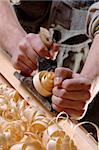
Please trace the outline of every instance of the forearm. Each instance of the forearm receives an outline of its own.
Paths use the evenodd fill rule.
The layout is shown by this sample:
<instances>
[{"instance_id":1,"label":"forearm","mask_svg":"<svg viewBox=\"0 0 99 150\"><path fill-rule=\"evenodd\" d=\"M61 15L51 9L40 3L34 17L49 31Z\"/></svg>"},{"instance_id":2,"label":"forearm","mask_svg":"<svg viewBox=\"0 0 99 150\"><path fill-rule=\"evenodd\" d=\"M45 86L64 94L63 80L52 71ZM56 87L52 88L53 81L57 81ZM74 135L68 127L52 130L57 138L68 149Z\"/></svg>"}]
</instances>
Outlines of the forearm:
<instances>
[{"instance_id":1,"label":"forearm","mask_svg":"<svg viewBox=\"0 0 99 150\"><path fill-rule=\"evenodd\" d=\"M97 34L94 38L92 45L90 50L86 61L81 73L82 75L92 80L94 80L98 75L99 77L99 34Z\"/></svg>"},{"instance_id":2,"label":"forearm","mask_svg":"<svg viewBox=\"0 0 99 150\"><path fill-rule=\"evenodd\" d=\"M95 3L89 8L88 14L86 20L86 28L87 34L92 40L93 38L93 42L91 47L86 61L81 73L82 75L92 80L93 80L97 77L95 76L99 76L99 2Z\"/></svg>"},{"instance_id":3,"label":"forearm","mask_svg":"<svg viewBox=\"0 0 99 150\"><path fill-rule=\"evenodd\" d=\"M86 20L86 27L87 31L86 29L88 35L92 40L98 32L99 34L99 2L95 3L89 8L88 14Z\"/></svg>"},{"instance_id":4,"label":"forearm","mask_svg":"<svg viewBox=\"0 0 99 150\"><path fill-rule=\"evenodd\" d=\"M19 42L26 34L25 32L19 23L13 8L10 3L10 2L6 0L7 1L1 1L0 4L0 46L7 51L9 51L7 52L11 55L12 54L14 49L12 48L15 47L16 44L16 47ZM15 42L12 42L12 38L13 40Z\"/></svg>"}]
</instances>

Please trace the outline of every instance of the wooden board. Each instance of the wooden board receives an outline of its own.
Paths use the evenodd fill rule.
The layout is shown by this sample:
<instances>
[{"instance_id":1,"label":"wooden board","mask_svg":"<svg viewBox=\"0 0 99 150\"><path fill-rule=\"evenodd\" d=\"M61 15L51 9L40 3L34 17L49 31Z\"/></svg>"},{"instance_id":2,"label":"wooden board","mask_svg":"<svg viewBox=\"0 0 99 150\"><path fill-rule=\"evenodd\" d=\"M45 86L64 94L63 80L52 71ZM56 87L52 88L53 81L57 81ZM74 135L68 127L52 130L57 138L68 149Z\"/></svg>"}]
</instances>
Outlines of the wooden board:
<instances>
[{"instance_id":1,"label":"wooden board","mask_svg":"<svg viewBox=\"0 0 99 150\"><path fill-rule=\"evenodd\" d=\"M12 86L18 91L23 98L27 100L30 105L34 105L38 107L40 109L44 111L47 115L51 117L51 113L46 110L47 109L43 107L38 101L38 100L33 97L33 95L32 95L26 90L24 86L20 84L20 83L15 77L13 74L15 71L15 70L12 65L9 58L6 54L6 53L1 50L0 53L0 73L3 81L4 80L6 79L11 85ZM75 132L74 139L75 142L78 148L78 150L83 150L87 149L92 150L98 150L97 145L94 139L90 136L90 137L88 136L86 131L83 128L79 127L78 127ZM66 122L65 126L64 127L65 131L66 129L67 134L71 135L71 134L73 131L69 122ZM28 99L27 97L29 97L29 101ZM72 124L75 125L75 123Z\"/></svg>"}]
</instances>

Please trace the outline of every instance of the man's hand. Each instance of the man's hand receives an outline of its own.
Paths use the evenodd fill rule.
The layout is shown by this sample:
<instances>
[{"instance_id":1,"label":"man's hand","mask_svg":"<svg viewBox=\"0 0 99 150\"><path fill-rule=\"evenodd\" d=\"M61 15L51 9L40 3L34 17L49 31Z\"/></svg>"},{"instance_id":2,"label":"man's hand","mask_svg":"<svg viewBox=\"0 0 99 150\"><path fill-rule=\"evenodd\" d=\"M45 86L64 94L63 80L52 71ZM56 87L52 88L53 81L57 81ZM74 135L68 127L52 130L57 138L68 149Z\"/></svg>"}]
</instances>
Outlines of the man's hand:
<instances>
[{"instance_id":1,"label":"man's hand","mask_svg":"<svg viewBox=\"0 0 99 150\"><path fill-rule=\"evenodd\" d=\"M41 40L40 35L38 34L32 34L34 33L27 34L23 28L22 27L18 20L12 5L11 4L9 0L5 1L0 1L0 11L1 9L0 18L0 47L8 52L12 57L12 61L15 68L22 71L23 74L28 76L29 75L33 72L32 71L36 69L37 68L37 64L38 56L45 57L52 57L53 53L58 50L58 48L56 44L53 44L51 48L50 49L50 53L47 48Z\"/></svg>"},{"instance_id":2,"label":"man's hand","mask_svg":"<svg viewBox=\"0 0 99 150\"><path fill-rule=\"evenodd\" d=\"M90 87L90 81L79 74L75 73L74 73L69 69L60 67L55 70L55 78L53 91L52 100L52 107L59 112L63 111L67 112L70 116L75 117L81 117L84 112L84 110L86 103L90 97L90 91L89 93Z\"/></svg>"},{"instance_id":3,"label":"man's hand","mask_svg":"<svg viewBox=\"0 0 99 150\"><path fill-rule=\"evenodd\" d=\"M37 69L37 66L38 56L51 58L53 53L57 51L58 51L58 47L57 44L53 44L51 48L51 51L49 52L47 47L45 46L41 40L40 36L38 35L40 34L35 34L31 33L29 34L28 34L21 40L17 46L17 47L14 48L17 49L12 52L12 61L15 68L22 71L23 74L28 76L29 75L33 72L32 71Z\"/></svg>"}]
</instances>

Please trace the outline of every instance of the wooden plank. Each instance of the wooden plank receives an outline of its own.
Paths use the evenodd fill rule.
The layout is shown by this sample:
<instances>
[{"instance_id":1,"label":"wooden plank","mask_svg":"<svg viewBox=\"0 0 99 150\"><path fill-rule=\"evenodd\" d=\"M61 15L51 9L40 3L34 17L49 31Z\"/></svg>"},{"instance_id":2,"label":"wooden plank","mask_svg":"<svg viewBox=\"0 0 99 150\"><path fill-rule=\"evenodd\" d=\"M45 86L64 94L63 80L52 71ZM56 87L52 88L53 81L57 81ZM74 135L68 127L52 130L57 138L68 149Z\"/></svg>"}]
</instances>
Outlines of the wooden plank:
<instances>
[{"instance_id":1,"label":"wooden plank","mask_svg":"<svg viewBox=\"0 0 99 150\"><path fill-rule=\"evenodd\" d=\"M38 101L38 100L33 97L33 95L32 95L26 90L24 86L22 86L18 80L17 80L13 74L15 71L15 70L12 65L8 56L1 50L0 53L0 72L3 77L18 91L23 98L27 100L27 97L31 97L30 98L28 101L30 105L34 105L38 107L40 109L44 111L45 111L46 114L51 117L51 113L46 110ZM96 142L94 141L92 137L89 137L87 136L87 132L83 129L79 127L78 127L75 132L74 139L75 142L78 148L78 150L82 150L86 149L93 150L98 150ZM64 127L65 131L66 129L67 135L68 133L71 137L71 135L73 131L69 122L66 122L66 123ZM72 124L75 125L75 123Z\"/></svg>"}]
</instances>

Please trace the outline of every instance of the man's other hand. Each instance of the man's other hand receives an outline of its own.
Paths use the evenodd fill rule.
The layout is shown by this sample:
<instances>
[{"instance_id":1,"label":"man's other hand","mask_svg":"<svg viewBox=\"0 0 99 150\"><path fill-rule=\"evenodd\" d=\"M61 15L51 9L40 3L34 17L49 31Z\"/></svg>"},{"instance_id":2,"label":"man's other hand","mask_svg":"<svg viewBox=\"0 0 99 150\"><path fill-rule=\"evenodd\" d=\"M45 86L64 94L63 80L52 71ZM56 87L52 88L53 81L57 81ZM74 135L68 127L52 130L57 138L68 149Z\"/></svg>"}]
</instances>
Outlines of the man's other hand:
<instances>
[{"instance_id":1,"label":"man's other hand","mask_svg":"<svg viewBox=\"0 0 99 150\"><path fill-rule=\"evenodd\" d=\"M90 81L79 74L75 73L73 73L70 69L66 68L64 68L60 67L55 70L55 76L53 92L52 99L52 107L59 112L64 111L70 115L70 116L75 117L80 117L84 113L84 109L87 101L89 100L90 96L90 85L91 87Z\"/></svg>"}]
</instances>

